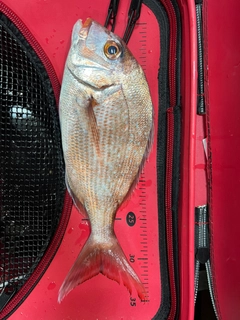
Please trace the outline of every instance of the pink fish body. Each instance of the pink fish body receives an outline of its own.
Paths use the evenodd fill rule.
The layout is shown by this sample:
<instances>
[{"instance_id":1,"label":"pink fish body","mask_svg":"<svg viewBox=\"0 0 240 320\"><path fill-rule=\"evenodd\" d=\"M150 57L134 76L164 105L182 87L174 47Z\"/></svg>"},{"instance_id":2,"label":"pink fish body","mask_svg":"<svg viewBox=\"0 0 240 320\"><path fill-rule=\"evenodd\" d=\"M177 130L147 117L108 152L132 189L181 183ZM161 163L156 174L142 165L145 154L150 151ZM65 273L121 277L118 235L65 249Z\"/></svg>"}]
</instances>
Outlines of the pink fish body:
<instances>
[{"instance_id":1,"label":"pink fish body","mask_svg":"<svg viewBox=\"0 0 240 320\"><path fill-rule=\"evenodd\" d=\"M91 229L90 235L73 266L66 277L59 291L59 302L76 286L100 273L115 281L123 283L131 293L134 287L137 291L140 299L145 300L145 289L138 276L130 265L119 244L114 232L114 220L118 208L133 189L149 150L153 121L153 109L148 86L142 69L121 39L91 19L87 19L83 25L80 19L74 26L72 37L72 42L65 67L60 100L60 118L63 149L66 168L66 182L71 195L80 212L89 218Z\"/></svg>"}]
</instances>

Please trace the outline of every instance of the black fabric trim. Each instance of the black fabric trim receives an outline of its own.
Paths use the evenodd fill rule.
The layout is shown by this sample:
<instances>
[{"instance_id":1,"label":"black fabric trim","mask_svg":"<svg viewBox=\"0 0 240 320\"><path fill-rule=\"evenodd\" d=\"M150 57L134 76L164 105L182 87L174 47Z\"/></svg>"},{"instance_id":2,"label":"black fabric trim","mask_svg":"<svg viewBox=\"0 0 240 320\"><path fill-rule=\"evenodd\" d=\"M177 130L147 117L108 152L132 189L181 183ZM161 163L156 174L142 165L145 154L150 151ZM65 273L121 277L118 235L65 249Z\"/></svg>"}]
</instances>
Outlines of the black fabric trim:
<instances>
[{"instance_id":1,"label":"black fabric trim","mask_svg":"<svg viewBox=\"0 0 240 320\"><path fill-rule=\"evenodd\" d=\"M181 84L181 51L182 41L181 18L180 11L178 5L177 0L171 0L174 7L177 21L177 46L176 69L176 106L174 109L174 146L173 169L172 192L172 201L173 223L174 249L175 275L176 293L178 298L175 319L179 319L180 307L180 285L179 264L179 260L178 221L179 221L178 216L179 193L180 177L180 164L181 142Z\"/></svg>"},{"instance_id":2,"label":"black fabric trim","mask_svg":"<svg viewBox=\"0 0 240 320\"><path fill-rule=\"evenodd\" d=\"M158 73L159 89L159 110L158 121L157 144L157 182L159 229L159 245L161 280L161 304L158 311L154 317L153 320L162 319L166 319L170 311L170 303L171 301L169 285L169 276L168 271L166 233L165 206L165 180L166 158L167 119L166 112L170 104L169 99L169 69L168 65L169 51L169 23L167 14L162 4L158 1L145 0L143 3L148 6L155 15L159 25L160 36L161 42L159 39L160 47L160 64Z\"/></svg>"},{"instance_id":3,"label":"black fabric trim","mask_svg":"<svg viewBox=\"0 0 240 320\"><path fill-rule=\"evenodd\" d=\"M179 257L178 224L179 219L178 218L179 191L180 173L180 164L181 130L181 108L178 106L174 108L174 147L173 168L172 191L172 206L173 222L174 252L175 274L175 279L177 299L177 306L175 319L179 319L180 305L179 307L180 297L180 286L179 263Z\"/></svg>"},{"instance_id":4,"label":"black fabric trim","mask_svg":"<svg viewBox=\"0 0 240 320\"><path fill-rule=\"evenodd\" d=\"M181 21L181 17L179 7L177 1L178 0L171 0L173 7L174 7L177 21L177 48L176 67L176 105L179 106L181 105L181 52L182 38Z\"/></svg>"}]
</instances>

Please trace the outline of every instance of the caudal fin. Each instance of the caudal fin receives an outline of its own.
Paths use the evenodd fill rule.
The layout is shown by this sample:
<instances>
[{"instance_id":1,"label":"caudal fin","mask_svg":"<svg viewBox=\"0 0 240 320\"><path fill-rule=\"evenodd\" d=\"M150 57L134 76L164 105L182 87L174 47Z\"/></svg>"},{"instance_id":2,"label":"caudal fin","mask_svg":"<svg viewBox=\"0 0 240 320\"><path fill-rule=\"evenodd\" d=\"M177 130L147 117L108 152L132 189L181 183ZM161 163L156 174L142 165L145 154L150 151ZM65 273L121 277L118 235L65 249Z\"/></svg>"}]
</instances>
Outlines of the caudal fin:
<instances>
[{"instance_id":1,"label":"caudal fin","mask_svg":"<svg viewBox=\"0 0 240 320\"><path fill-rule=\"evenodd\" d=\"M143 285L133 269L129 264L115 236L112 236L112 240L111 243L95 243L90 236L90 237L83 248L73 266L66 277L59 291L58 302L60 303L68 293L78 285L100 273L117 282L120 284L121 281L127 288L131 295L133 286L136 290L140 299L145 301L146 297L146 292Z\"/></svg>"}]
</instances>

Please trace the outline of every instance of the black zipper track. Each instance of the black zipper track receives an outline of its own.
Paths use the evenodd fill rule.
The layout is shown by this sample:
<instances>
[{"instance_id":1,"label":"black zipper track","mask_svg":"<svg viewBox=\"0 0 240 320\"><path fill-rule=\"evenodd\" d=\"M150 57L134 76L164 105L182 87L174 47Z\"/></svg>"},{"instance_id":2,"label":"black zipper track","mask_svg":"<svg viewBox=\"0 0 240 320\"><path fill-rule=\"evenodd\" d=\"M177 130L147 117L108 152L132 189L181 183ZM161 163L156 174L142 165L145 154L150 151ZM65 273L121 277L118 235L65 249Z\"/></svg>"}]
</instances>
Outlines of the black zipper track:
<instances>
[{"instance_id":1,"label":"black zipper track","mask_svg":"<svg viewBox=\"0 0 240 320\"><path fill-rule=\"evenodd\" d=\"M197 30L197 34L198 54L198 90L197 109L197 113L200 115L204 115L206 112L205 100L204 91L204 58L203 37L203 33L202 12L202 0L197 0L195 1L196 5L196 14Z\"/></svg>"},{"instance_id":2,"label":"black zipper track","mask_svg":"<svg viewBox=\"0 0 240 320\"><path fill-rule=\"evenodd\" d=\"M174 109L174 141L173 168L172 191L172 202L173 222L174 252L175 274L175 281L177 298L177 305L175 319L179 319L180 309L180 286L179 263L179 252L178 229L178 223L179 221L178 216L179 194L180 168L181 139L181 52L182 42L181 17L179 8L177 0L171 0L172 4L174 8L176 17L177 25L177 35L176 68L176 106Z\"/></svg>"}]
</instances>

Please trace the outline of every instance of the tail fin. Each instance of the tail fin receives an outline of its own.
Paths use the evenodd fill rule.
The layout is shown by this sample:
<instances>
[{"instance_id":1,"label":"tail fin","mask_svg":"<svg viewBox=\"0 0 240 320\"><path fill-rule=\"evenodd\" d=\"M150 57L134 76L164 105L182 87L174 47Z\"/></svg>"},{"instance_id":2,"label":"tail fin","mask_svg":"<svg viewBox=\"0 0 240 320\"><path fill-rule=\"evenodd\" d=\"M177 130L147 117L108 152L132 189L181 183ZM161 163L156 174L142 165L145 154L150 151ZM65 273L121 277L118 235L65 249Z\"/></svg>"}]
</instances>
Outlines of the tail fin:
<instances>
[{"instance_id":1,"label":"tail fin","mask_svg":"<svg viewBox=\"0 0 240 320\"><path fill-rule=\"evenodd\" d=\"M90 236L75 262L64 281L59 291L58 302L60 303L68 293L78 285L100 273L117 282L120 284L120 280L125 285L130 293L132 293L132 285L136 290L141 301L146 299L146 293L143 285L133 269L129 264L114 234L112 237L112 241L108 243L95 243Z\"/></svg>"}]
</instances>

